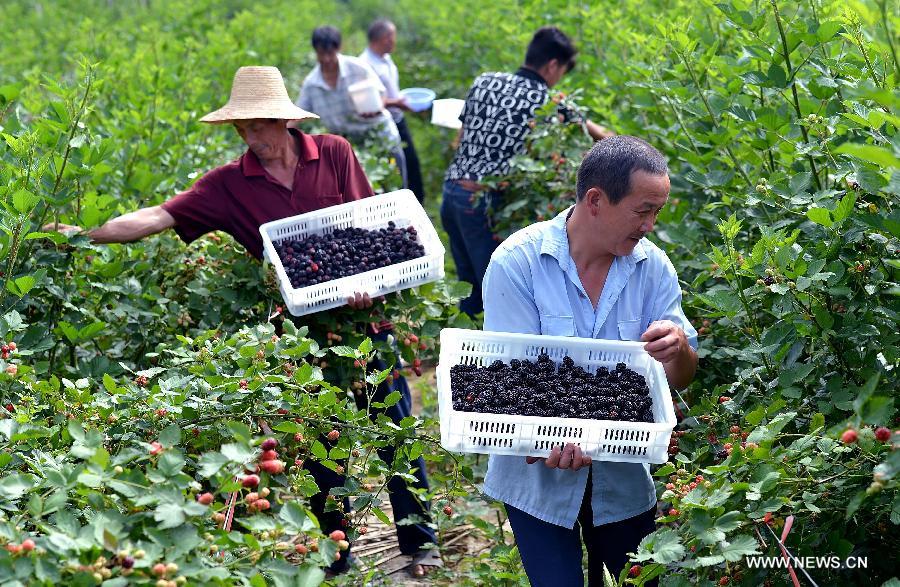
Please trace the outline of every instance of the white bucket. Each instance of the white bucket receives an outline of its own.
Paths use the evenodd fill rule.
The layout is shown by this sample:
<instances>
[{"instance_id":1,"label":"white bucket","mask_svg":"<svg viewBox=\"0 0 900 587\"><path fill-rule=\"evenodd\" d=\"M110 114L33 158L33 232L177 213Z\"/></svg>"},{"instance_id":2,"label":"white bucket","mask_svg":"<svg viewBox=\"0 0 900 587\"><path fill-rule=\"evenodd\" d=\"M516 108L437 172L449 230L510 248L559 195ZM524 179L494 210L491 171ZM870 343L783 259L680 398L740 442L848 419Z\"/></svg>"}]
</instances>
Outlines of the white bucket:
<instances>
[{"instance_id":1,"label":"white bucket","mask_svg":"<svg viewBox=\"0 0 900 587\"><path fill-rule=\"evenodd\" d=\"M371 80L364 80L352 84L347 88L354 107L357 113L362 114L367 114L379 112L383 109L383 102L379 90Z\"/></svg>"},{"instance_id":2,"label":"white bucket","mask_svg":"<svg viewBox=\"0 0 900 587\"><path fill-rule=\"evenodd\" d=\"M462 121L458 118L462 112L465 102L463 99L439 99L433 101L432 108L431 123L435 125L454 129L458 129L462 127Z\"/></svg>"}]
</instances>

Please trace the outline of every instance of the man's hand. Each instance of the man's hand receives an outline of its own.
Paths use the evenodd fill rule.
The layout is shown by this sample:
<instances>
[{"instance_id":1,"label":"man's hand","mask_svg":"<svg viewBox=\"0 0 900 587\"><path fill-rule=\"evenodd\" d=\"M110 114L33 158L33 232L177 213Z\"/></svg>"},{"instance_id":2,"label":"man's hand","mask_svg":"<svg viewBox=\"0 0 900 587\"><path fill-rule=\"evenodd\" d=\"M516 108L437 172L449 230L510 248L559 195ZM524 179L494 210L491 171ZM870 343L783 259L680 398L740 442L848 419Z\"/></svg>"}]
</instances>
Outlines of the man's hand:
<instances>
[{"instance_id":1,"label":"man's hand","mask_svg":"<svg viewBox=\"0 0 900 587\"><path fill-rule=\"evenodd\" d=\"M655 359L663 364L670 385L680 389L689 385L693 378L697 367L697 355L691 347L683 329L668 319L652 322L640 338L645 342L644 349Z\"/></svg>"},{"instance_id":2,"label":"man's hand","mask_svg":"<svg viewBox=\"0 0 900 587\"><path fill-rule=\"evenodd\" d=\"M84 230L81 227L73 225L69 225L61 223L48 223L41 227L41 232L58 232L70 237Z\"/></svg>"},{"instance_id":3,"label":"man's hand","mask_svg":"<svg viewBox=\"0 0 900 587\"><path fill-rule=\"evenodd\" d=\"M347 298L347 303L352 309L359 310L367 309L372 307L373 303L368 293L361 293L357 292L352 296Z\"/></svg>"},{"instance_id":4,"label":"man's hand","mask_svg":"<svg viewBox=\"0 0 900 587\"><path fill-rule=\"evenodd\" d=\"M404 96L399 98L393 99L385 98L384 103L385 107L390 107L397 108L401 110L409 112L411 110Z\"/></svg>"},{"instance_id":5,"label":"man's hand","mask_svg":"<svg viewBox=\"0 0 900 587\"><path fill-rule=\"evenodd\" d=\"M653 358L664 364L674 360L690 346L683 330L673 322L668 320L661 320L651 323L641 337L641 341L648 342L643 347Z\"/></svg>"},{"instance_id":6,"label":"man's hand","mask_svg":"<svg viewBox=\"0 0 900 587\"><path fill-rule=\"evenodd\" d=\"M546 467L551 468L579 470L583 467L591 465L591 457L583 455L580 447L572 443L567 443L562 450L557 446L553 448L549 456L545 458L537 457L526 457L526 463L531 464L543 460Z\"/></svg>"}]
</instances>

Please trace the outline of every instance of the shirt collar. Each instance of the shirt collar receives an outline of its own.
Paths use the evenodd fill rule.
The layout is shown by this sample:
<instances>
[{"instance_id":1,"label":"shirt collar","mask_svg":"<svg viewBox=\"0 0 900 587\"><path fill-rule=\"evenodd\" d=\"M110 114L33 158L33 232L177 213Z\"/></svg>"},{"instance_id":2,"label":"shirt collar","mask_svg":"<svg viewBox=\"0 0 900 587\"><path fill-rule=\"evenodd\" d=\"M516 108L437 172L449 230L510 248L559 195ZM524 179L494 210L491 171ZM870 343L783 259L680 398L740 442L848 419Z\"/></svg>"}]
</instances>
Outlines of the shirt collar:
<instances>
[{"instance_id":1,"label":"shirt collar","mask_svg":"<svg viewBox=\"0 0 900 587\"><path fill-rule=\"evenodd\" d=\"M556 217L549 221L550 227L543 235L540 252L541 255L547 254L555 258L563 270L567 269L571 261L566 224L568 218L574 209L574 205L559 213ZM637 244L630 255L618 258L634 265L648 258L642 239Z\"/></svg>"},{"instance_id":2,"label":"shirt collar","mask_svg":"<svg viewBox=\"0 0 900 587\"><path fill-rule=\"evenodd\" d=\"M515 73L515 75L533 80L538 82L544 85L548 85L545 79L538 73L534 70L524 66L521 66Z\"/></svg>"},{"instance_id":3,"label":"shirt collar","mask_svg":"<svg viewBox=\"0 0 900 587\"><path fill-rule=\"evenodd\" d=\"M382 55L380 55L367 46L364 52L365 52L366 56L372 60L373 60L390 64L392 60L390 53L386 53Z\"/></svg>"},{"instance_id":4,"label":"shirt collar","mask_svg":"<svg viewBox=\"0 0 900 587\"><path fill-rule=\"evenodd\" d=\"M333 88L325 82L322 72L321 65L317 64L313 70L309 82L314 85L317 85L325 89L330 91L337 88ZM339 73L338 74L338 84L340 84L340 80L344 78L347 74L346 56L338 52L337 56Z\"/></svg>"},{"instance_id":5,"label":"shirt collar","mask_svg":"<svg viewBox=\"0 0 900 587\"><path fill-rule=\"evenodd\" d=\"M298 165L307 163L311 161L319 159L319 149L312 136L301 132L296 129L292 128L288 130L294 138L299 139L300 151ZM266 176L266 172L255 153L248 149L241 158L241 168L242 172L245 177L251 177Z\"/></svg>"}]
</instances>

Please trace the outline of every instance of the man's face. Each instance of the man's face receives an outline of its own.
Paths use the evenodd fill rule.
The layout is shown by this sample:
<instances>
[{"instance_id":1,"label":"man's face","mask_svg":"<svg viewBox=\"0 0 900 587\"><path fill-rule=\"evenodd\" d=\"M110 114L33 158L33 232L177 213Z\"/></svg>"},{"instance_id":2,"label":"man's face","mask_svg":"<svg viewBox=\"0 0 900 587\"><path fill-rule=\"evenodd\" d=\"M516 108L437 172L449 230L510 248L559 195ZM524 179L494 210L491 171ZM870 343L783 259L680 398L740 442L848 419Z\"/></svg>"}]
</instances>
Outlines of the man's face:
<instances>
[{"instance_id":1,"label":"man's face","mask_svg":"<svg viewBox=\"0 0 900 587\"><path fill-rule=\"evenodd\" d=\"M339 48L324 49L316 48L315 51L317 60L321 67L323 69L331 71L338 67L338 58Z\"/></svg>"},{"instance_id":2,"label":"man's face","mask_svg":"<svg viewBox=\"0 0 900 587\"><path fill-rule=\"evenodd\" d=\"M668 175L656 175L643 171L636 171L631 174L629 193L615 205L611 204L604 193L596 188L591 188L585 195L589 205L596 208L597 236L602 239L603 249L616 256L626 256L631 254L640 239L652 231L659 213L668 200L670 183Z\"/></svg>"},{"instance_id":3,"label":"man's face","mask_svg":"<svg viewBox=\"0 0 900 587\"><path fill-rule=\"evenodd\" d=\"M544 69L545 79L549 87L555 86L569 70L569 63L561 63L556 59L551 59L546 65Z\"/></svg>"},{"instance_id":4,"label":"man's face","mask_svg":"<svg viewBox=\"0 0 900 587\"><path fill-rule=\"evenodd\" d=\"M373 43L373 49L382 54L389 53L393 53L396 47L396 29L392 26L390 30L379 39Z\"/></svg>"},{"instance_id":5,"label":"man's face","mask_svg":"<svg viewBox=\"0 0 900 587\"><path fill-rule=\"evenodd\" d=\"M234 125L239 135L244 141L252 152L260 159L270 158L276 155L274 147L283 142L287 121L275 119L251 119L234 121Z\"/></svg>"}]
</instances>

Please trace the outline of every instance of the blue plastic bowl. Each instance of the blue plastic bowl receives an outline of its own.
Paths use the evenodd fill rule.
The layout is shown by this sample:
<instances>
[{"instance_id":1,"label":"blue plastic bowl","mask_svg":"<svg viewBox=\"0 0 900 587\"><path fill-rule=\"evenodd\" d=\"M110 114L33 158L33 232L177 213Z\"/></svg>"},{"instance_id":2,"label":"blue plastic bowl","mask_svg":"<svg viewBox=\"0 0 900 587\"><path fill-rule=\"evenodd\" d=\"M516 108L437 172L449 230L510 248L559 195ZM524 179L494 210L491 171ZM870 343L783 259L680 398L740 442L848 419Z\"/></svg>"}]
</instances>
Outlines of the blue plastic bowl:
<instances>
[{"instance_id":1,"label":"blue plastic bowl","mask_svg":"<svg viewBox=\"0 0 900 587\"><path fill-rule=\"evenodd\" d=\"M436 96L435 92L427 88L408 88L400 91L401 96L405 98L408 105L413 112L420 112L426 110L431 107L432 103Z\"/></svg>"}]
</instances>

